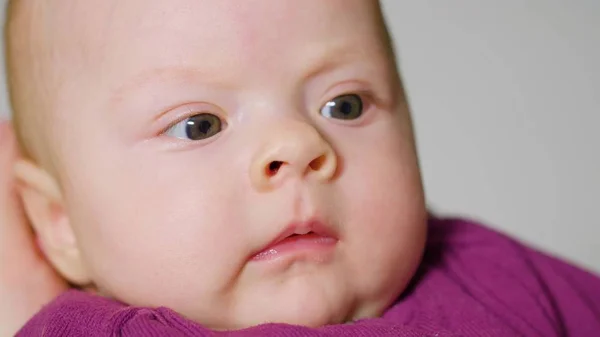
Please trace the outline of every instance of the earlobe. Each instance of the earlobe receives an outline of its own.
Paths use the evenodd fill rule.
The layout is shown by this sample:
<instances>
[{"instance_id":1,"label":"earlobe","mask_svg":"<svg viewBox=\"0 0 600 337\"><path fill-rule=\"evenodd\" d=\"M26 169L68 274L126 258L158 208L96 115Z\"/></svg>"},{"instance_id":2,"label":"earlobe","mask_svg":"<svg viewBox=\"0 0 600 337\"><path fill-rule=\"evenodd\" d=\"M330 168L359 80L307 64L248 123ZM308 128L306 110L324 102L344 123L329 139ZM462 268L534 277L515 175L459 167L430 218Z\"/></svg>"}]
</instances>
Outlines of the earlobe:
<instances>
[{"instance_id":1,"label":"earlobe","mask_svg":"<svg viewBox=\"0 0 600 337\"><path fill-rule=\"evenodd\" d=\"M18 160L14 167L15 175L19 183L19 192L26 212L47 257L60 274L72 283L82 286L89 284L91 280L85 268L74 232L71 226L68 215L65 209L63 197L56 179L40 167L26 160Z\"/></svg>"}]
</instances>

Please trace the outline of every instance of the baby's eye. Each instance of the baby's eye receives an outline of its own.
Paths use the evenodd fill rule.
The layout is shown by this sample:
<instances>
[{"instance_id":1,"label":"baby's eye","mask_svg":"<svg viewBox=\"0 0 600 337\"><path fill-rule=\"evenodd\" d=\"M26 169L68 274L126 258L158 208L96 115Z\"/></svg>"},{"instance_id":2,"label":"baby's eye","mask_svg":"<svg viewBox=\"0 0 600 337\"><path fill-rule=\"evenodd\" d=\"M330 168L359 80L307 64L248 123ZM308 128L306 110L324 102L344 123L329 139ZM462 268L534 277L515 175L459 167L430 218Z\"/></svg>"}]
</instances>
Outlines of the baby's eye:
<instances>
[{"instance_id":1,"label":"baby's eye","mask_svg":"<svg viewBox=\"0 0 600 337\"><path fill-rule=\"evenodd\" d=\"M328 102L321 108L320 112L324 117L345 120L351 120L359 118L363 112L363 104L362 100L360 96L355 94L345 94L337 97Z\"/></svg>"},{"instance_id":2,"label":"baby's eye","mask_svg":"<svg viewBox=\"0 0 600 337\"><path fill-rule=\"evenodd\" d=\"M170 127L165 133L166 135L177 138L182 139L195 141L207 139L221 132L223 124L220 118L214 114L206 113L202 113L187 118Z\"/></svg>"}]
</instances>

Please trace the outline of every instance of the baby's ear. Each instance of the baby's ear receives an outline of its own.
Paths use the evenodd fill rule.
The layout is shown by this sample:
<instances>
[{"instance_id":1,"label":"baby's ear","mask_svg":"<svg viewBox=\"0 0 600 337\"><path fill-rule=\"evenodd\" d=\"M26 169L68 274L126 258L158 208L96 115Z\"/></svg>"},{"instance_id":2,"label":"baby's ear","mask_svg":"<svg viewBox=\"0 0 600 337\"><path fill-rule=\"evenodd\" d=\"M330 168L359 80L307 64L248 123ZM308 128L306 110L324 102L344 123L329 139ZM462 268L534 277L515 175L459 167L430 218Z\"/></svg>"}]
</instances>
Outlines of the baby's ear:
<instances>
[{"instance_id":1,"label":"baby's ear","mask_svg":"<svg viewBox=\"0 0 600 337\"><path fill-rule=\"evenodd\" d=\"M15 165L15 175L19 183L19 192L27 215L36 233L42 248L46 256L61 275L74 284L83 286L89 284L91 280L84 266L74 232L71 226L59 186L55 178L42 168L28 161L21 159Z\"/></svg>"}]
</instances>

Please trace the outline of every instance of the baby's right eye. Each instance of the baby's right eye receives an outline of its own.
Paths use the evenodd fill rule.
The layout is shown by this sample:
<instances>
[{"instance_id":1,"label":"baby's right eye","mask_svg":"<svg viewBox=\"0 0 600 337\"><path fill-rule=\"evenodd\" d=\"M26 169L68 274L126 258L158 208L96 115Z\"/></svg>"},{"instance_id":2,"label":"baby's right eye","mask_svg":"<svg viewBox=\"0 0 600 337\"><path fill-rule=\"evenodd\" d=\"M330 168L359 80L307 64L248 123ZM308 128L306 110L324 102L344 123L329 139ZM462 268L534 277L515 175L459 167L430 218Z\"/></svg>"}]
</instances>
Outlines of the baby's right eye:
<instances>
[{"instance_id":1,"label":"baby's right eye","mask_svg":"<svg viewBox=\"0 0 600 337\"><path fill-rule=\"evenodd\" d=\"M187 118L170 127L165 133L168 136L186 140L197 141L210 138L222 131L224 124L218 116L210 113L201 113Z\"/></svg>"}]
</instances>

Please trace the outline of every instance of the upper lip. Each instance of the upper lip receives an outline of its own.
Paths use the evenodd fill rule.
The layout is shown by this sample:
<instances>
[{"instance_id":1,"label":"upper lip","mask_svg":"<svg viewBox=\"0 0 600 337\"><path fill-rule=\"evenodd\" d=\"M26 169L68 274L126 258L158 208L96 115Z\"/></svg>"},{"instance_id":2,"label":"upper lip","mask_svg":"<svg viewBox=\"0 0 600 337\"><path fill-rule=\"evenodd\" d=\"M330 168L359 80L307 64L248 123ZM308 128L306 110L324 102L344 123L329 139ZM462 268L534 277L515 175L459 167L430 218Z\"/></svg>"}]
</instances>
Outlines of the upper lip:
<instances>
[{"instance_id":1,"label":"upper lip","mask_svg":"<svg viewBox=\"0 0 600 337\"><path fill-rule=\"evenodd\" d=\"M277 236L261 249L255 253L257 254L270 248L276 245L287 238L291 236L296 234L301 235L312 233L320 236L332 238L337 239L337 234L330 226L326 225L323 221L316 219L312 219L308 221L298 222L293 222L283 229Z\"/></svg>"}]
</instances>

